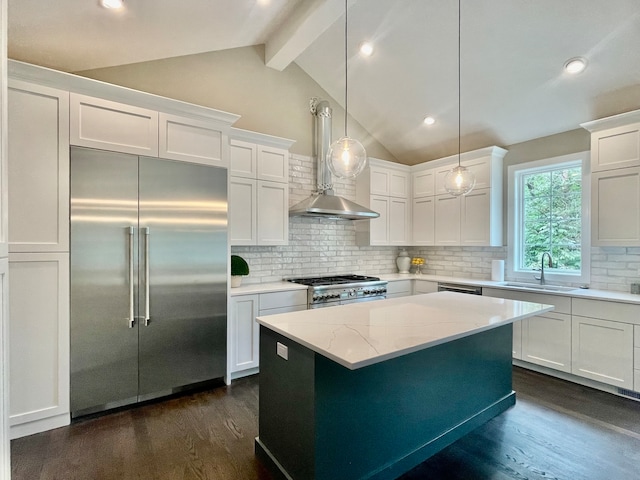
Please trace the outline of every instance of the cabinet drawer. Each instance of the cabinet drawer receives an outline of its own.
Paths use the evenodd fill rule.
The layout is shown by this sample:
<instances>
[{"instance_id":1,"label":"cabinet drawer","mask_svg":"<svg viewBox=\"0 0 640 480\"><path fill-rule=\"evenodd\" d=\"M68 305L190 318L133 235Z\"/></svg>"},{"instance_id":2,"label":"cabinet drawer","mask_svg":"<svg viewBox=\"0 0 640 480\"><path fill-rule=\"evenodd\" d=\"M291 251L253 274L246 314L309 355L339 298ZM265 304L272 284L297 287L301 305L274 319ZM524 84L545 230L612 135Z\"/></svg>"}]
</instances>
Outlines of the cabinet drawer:
<instances>
[{"instance_id":1,"label":"cabinet drawer","mask_svg":"<svg viewBox=\"0 0 640 480\"><path fill-rule=\"evenodd\" d=\"M572 314L580 316L589 317L626 323L636 324L640 323L640 305L613 302L607 301L582 299L574 298L572 302ZM640 339L636 326L636 344Z\"/></svg>"},{"instance_id":2,"label":"cabinet drawer","mask_svg":"<svg viewBox=\"0 0 640 480\"><path fill-rule=\"evenodd\" d=\"M137 154L158 157L158 112L87 96L70 93L70 144L75 145L133 154Z\"/></svg>"},{"instance_id":3,"label":"cabinet drawer","mask_svg":"<svg viewBox=\"0 0 640 480\"><path fill-rule=\"evenodd\" d=\"M293 312L297 311L306 310L306 304L304 305L296 305L277 308L263 309L260 310L258 316L265 316L277 314Z\"/></svg>"},{"instance_id":4,"label":"cabinet drawer","mask_svg":"<svg viewBox=\"0 0 640 480\"><path fill-rule=\"evenodd\" d=\"M542 294L501 289L483 288L483 295L500 298L546 304L556 306L552 313L568 314L572 313L571 297L567 297L558 295ZM545 316L550 315L547 312Z\"/></svg>"},{"instance_id":5,"label":"cabinet drawer","mask_svg":"<svg viewBox=\"0 0 640 480\"><path fill-rule=\"evenodd\" d=\"M293 290L260 294L259 305L259 309L261 312L265 310L270 309L289 307L297 305L304 305L306 308L307 302L307 289L303 290Z\"/></svg>"}]
</instances>

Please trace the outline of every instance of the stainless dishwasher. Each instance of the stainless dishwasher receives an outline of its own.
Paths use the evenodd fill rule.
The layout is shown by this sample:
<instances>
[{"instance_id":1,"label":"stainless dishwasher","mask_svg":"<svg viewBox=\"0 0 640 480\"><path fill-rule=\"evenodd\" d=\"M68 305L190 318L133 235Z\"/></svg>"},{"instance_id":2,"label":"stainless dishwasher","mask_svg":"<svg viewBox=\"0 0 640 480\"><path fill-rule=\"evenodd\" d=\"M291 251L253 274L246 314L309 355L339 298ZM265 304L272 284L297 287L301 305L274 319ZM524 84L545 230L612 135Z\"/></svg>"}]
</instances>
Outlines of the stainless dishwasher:
<instances>
[{"instance_id":1,"label":"stainless dishwasher","mask_svg":"<svg viewBox=\"0 0 640 480\"><path fill-rule=\"evenodd\" d=\"M482 295L482 287L462 284L444 283L438 282L438 291L447 291L461 293L476 295Z\"/></svg>"}]
</instances>

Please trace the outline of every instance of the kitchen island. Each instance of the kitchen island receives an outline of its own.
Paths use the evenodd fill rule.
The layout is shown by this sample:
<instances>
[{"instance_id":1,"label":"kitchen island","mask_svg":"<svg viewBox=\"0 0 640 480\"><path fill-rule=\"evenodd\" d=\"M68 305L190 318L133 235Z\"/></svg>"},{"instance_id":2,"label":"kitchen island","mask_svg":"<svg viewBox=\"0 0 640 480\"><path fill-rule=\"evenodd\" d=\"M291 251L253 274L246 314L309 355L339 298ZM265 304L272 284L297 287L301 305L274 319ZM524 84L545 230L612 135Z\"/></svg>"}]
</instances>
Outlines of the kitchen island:
<instances>
[{"instance_id":1,"label":"kitchen island","mask_svg":"<svg viewBox=\"0 0 640 480\"><path fill-rule=\"evenodd\" d=\"M512 323L551 310L553 306L447 292L430 294L260 317L260 365L259 436L256 440L256 455L283 477L295 480L394 479L514 404L511 377Z\"/></svg>"}]
</instances>

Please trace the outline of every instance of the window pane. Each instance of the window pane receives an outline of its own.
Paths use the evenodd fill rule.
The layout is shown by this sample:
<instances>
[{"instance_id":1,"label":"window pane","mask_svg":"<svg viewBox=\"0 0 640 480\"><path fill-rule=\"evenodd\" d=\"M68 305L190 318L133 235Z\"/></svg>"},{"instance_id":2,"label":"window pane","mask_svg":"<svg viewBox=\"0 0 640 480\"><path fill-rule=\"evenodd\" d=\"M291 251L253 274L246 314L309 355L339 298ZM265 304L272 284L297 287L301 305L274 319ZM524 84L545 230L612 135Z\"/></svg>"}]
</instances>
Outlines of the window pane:
<instances>
[{"instance_id":1,"label":"window pane","mask_svg":"<svg viewBox=\"0 0 640 480\"><path fill-rule=\"evenodd\" d=\"M551 193L551 175L547 172L541 174L539 173L523 175L524 196L525 200L528 198L532 198L544 196L549 196Z\"/></svg>"},{"instance_id":2,"label":"window pane","mask_svg":"<svg viewBox=\"0 0 640 480\"><path fill-rule=\"evenodd\" d=\"M521 254L521 269L536 269L540 267L541 257L544 252L550 252L553 257L553 269L565 271L581 271L581 245L582 235L581 228L582 202L581 167L566 167L560 166L544 168L521 175L522 203L521 217L518 221L522 225Z\"/></svg>"}]
</instances>

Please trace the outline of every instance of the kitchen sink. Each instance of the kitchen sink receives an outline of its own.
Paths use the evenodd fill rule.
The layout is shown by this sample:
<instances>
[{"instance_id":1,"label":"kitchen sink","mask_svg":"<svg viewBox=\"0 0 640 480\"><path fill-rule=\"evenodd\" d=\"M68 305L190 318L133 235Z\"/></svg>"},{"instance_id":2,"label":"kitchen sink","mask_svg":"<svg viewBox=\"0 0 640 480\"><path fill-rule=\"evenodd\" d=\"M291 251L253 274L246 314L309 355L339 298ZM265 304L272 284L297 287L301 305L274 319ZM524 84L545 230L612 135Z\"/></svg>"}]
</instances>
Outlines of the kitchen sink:
<instances>
[{"instance_id":1,"label":"kitchen sink","mask_svg":"<svg viewBox=\"0 0 640 480\"><path fill-rule=\"evenodd\" d=\"M521 282L507 282L503 283L504 286L530 289L534 290L545 291L567 292L578 289L575 287L571 287L565 286L544 284Z\"/></svg>"}]
</instances>

